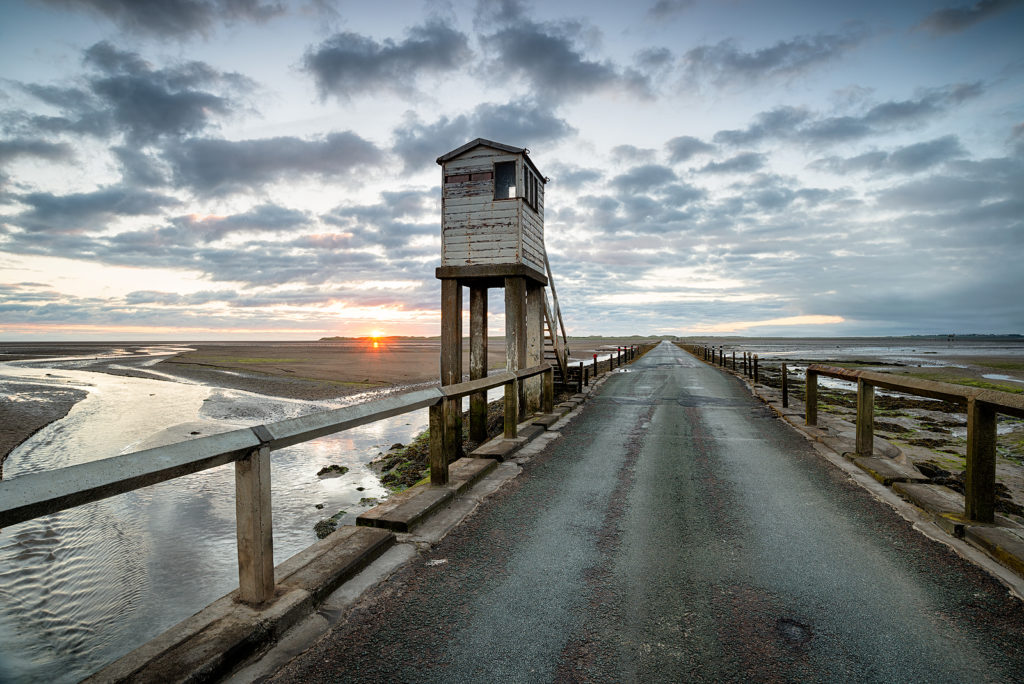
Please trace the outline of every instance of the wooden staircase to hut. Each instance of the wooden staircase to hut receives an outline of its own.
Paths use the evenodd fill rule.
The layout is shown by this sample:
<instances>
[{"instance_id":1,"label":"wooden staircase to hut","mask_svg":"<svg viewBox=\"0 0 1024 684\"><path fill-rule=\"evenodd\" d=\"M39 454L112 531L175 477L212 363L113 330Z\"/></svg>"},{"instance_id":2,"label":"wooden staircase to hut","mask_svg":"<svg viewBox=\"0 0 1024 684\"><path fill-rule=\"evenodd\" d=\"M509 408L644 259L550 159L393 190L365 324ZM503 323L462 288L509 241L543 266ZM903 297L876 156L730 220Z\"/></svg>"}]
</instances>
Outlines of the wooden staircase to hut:
<instances>
[{"instance_id":1,"label":"wooden staircase to hut","mask_svg":"<svg viewBox=\"0 0 1024 684\"><path fill-rule=\"evenodd\" d=\"M550 304L546 292L544 298L544 360L552 365L554 369L554 384L564 386L568 384L569 373L568 360L570 351L568 347L564 323L562 319L550 264L545 253L544 261L552 300Z\"/></svg>"}]
</instances>

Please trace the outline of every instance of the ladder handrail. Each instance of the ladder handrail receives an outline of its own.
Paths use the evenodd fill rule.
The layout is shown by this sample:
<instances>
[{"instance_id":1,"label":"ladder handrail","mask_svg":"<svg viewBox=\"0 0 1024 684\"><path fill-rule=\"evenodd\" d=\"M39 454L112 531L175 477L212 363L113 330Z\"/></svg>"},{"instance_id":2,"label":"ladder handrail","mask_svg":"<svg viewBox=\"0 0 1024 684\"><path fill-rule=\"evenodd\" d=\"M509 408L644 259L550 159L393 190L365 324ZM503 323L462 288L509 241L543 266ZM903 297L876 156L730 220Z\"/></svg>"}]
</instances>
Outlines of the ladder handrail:
<instances>
[{"instance_id":1,"label":"ladder handrail","mask_svg":"<svg viewBox=\"0 0 1024 684\"><path fill-rule=\"evenodd\" d=\"M558 302L557 294L554 286L553 277L549 261L545 252L544 259L545 267L552 296L553 306L549 305L546 293L543 298L544 304L544 312L548 330L549 339L554 350L557 362L563 378L567 378L568 368L568 350L567 337ZM558 333L560 327L561 337Z\"/></svg>"},{"instance_id":2,"label":"ladder handrail","mask_svg":"<svg viewBox=\"0 0 1024 684\"><path fill-rule=\"evenodd\" d=\"M552 294L554 310L561 330L563 340L567 340L567 336L559 305L558 302L557 293L554 286L553 277L549 261L545 250L544 260L545 262L545 267L548 279L549 286ZM555 332L552 326L552 332Z\"/></svg>"}]
</instances>

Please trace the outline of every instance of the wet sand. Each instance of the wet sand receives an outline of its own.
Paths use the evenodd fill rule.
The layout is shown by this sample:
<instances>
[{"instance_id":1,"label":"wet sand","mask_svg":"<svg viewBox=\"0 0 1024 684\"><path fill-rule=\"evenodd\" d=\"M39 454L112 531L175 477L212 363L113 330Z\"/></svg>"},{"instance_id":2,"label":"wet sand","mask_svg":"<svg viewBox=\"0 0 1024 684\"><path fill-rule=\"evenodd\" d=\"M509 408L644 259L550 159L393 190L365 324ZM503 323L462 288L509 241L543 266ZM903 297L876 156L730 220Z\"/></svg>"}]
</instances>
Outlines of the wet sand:
<instances>
[{"instance_id":1,"label":"wet sand","mask_svg":"<svg viewBox=\"0 0 1024 684\"><path fill-rule=\"evenodd\" d=\"M87 395L81 390L40 385L17 385L17 397L6 397L0 403L0 480L3 475L3 462L12 450L47 425L66 416L73 406Z\"/></svg>"}]
</instances>

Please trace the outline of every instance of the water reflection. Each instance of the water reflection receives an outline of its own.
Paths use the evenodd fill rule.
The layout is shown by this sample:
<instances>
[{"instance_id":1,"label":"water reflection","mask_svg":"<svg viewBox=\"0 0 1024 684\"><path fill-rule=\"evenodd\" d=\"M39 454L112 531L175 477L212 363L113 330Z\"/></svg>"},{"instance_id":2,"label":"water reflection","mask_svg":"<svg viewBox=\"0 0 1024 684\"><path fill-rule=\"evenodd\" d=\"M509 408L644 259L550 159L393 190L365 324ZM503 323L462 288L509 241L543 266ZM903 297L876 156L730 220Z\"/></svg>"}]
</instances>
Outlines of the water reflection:
<instances>
[{"instance_id":1,"label":"water reflection","mask_svg":"<svg viewBox=\"0 0 1024 684\"><path fill-rule=\"evenodd\" d=\"M74 682L164 631L237 586L233 468L230 464L4 529L0 534L0 681ZM0 364L0 382L13 396L24 382L81 388L90 393L64 419L46 427L12 453L3 467L6 479L135 451L161 444L335 408L369 398L365 396L322 402L270 398L248 392L179 382L115 376L81 370L95 361L93 357ZM407 443L428 425L425 409L274 452L271 465L275 564L315 542L313 524L342 510L349 511L342 522L353 522L362 498L387 495L366 463L395 442ZM146 368L159 358L140 358L123 349L109 353L128 360L131 368ZM332 463L350 468L343 477L320 480L315 472ZM174 351L156 347L148 353L165 356Z\"/></svg>"}]
</instances>

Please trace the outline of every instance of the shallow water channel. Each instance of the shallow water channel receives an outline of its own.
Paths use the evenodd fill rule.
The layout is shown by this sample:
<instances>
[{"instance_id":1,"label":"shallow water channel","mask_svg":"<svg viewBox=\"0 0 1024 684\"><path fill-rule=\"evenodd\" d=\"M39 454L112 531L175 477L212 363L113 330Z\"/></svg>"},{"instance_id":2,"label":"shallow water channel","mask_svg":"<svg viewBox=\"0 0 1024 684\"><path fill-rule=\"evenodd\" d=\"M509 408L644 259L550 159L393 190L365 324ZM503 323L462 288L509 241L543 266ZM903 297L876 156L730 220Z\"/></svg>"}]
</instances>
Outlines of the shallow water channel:
<instances>
[{"instance_id":1,"label":"shallow water channel","mask_svg":"<svg viewBox=\"0 0 1024 684\"><path fill-rule=\"evenodd\" d=\"M0 682L75 682L140 645L237 587L233 468L230 464L58 513L0 530ZM83 389L89 393L65 418L50 425L13 451L3 466L5 479L127 453L158 445L335 408L375 397L371 394L330 401L298 401L185 382L122 377L80 369L95 357L0 364L0 396L17 402L19 384L50 384ZM272 490L275 563L279 563L316 541L313 524L342 510L351 511L342 522L353 522L361 498L386 495L367 463L395 442L407 443L428 425L424 409L277 451L272 454ZM148 358L133 356L125 363L134 369L148 368L176 350L155 347ZM316 471L328 464L347 465L349 472L338 478L320 479Z\"/></svg>"}]
</instances>

